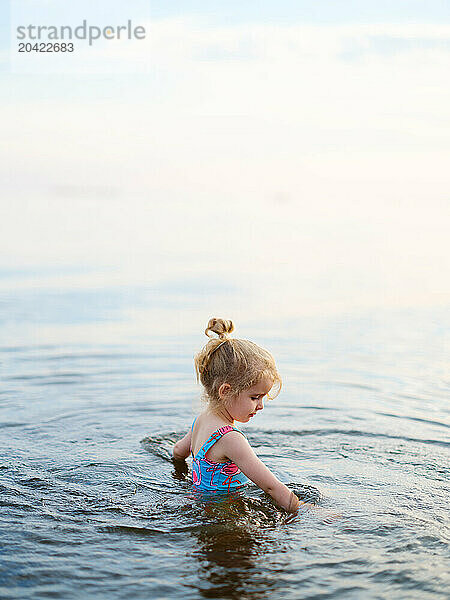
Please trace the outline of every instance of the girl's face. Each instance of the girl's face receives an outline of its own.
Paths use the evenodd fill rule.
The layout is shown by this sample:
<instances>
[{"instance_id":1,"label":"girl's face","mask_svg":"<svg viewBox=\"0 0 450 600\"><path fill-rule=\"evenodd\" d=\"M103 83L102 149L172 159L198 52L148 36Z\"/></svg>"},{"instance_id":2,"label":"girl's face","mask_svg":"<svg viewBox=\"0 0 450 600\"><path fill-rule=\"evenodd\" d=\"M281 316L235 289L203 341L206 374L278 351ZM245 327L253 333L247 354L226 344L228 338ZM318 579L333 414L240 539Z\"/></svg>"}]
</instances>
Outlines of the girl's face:
<instances>
[{"instance_id":1,"label":"girl's face","mask_svg":"<svg viewBox=\"0 0 450 600\"><path fill-rule=\"evenodd\" d=\"M263 400L264 398L272 388L274 381L269 377L264 377L262 380L253 386L232 397L231 401L227 407L229 413L236 421L243 422L247 422L259 411L263 409Z\"/></svg>"}]
</instances>

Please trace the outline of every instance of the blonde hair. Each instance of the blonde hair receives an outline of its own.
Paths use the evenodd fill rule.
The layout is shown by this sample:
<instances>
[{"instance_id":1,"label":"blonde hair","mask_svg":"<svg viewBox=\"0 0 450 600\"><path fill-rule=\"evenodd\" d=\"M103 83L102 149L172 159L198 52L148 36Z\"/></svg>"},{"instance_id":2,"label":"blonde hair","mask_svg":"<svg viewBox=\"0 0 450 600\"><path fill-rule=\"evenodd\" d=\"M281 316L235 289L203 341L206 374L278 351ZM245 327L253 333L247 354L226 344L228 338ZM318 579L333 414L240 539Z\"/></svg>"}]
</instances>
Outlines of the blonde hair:
<instances>
[{"instance_id":1,"label":"blonde hair","mask_svg":"<svg viewBox=\"0 0 450 600\"><path fill-rule=\"evenodd\" d=\"M233 321L217 318L211 318L204 333L211 338L195 357L195 367L197 379L204 387L204 400L208 401L214 408L224 404L219 394L219 389L222 384L227 383L231 386L230 395L235 395L256 384L266 376L272 379L278 386L275 395L267 397L271 399L277 396L281 388L282 381L277 369L273 356L265 349L250 341L228 337L234 329ZM212 338L212 334L217 334L218 338Z\"/></svg>"}]
</instances>

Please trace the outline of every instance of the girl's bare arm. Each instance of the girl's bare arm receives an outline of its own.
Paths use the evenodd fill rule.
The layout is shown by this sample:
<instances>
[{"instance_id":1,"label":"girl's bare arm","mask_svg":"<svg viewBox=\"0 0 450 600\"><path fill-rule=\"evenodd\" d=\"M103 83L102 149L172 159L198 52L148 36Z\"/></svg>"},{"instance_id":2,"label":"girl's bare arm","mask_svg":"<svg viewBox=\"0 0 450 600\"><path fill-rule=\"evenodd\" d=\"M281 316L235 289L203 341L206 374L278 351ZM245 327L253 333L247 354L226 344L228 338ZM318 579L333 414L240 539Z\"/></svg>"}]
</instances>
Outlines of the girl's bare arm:
<instances>
[{"instance_id":1,"label":"girl's bare arm","mask_svg":"<svg viewBox=\"0 0 450 600\"><path fill-rule=\"evenodd\" d=\"M300 503L298 497L271 472L257 456L249 444L245 437L238 432L230 432L221 439L224 454L237 465L242 472L252 481L272 497L275 502L281 507L289 512L294 513L298 510Z\"/></svg>"},{"instance_id":2,"label":"girl's bare arm","mask_svg":"<svg viewBox=\"0 0 450 600\"><path fill-rule=\"evenodd\" d=\"M184 460L188 457L190 453L191 439L191 429L184 437L175 443L172 453L174 459L180 460Z\"/></svg>"}]
</instances>

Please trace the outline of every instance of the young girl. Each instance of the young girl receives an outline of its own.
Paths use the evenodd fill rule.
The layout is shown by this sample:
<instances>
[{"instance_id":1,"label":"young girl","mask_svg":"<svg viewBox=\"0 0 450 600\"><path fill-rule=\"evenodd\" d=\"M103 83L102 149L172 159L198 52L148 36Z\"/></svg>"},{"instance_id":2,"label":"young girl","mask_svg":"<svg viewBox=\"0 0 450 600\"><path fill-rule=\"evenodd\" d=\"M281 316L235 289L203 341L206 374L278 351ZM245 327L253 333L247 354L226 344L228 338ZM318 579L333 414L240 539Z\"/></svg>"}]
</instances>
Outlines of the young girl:
<instances>
[{"instance_id":1,"label":"young girl","mask_svg":"<svg viewBox=\"0 0 450 600\"><path fill-rule=\"evenodd\" d=\"M281 482L275 476L256 455L242 432L233 425L235 421L246 423L264 408L263 402L276 383L281 389L281 379L277 371L274 359L270 353L252 342L229 337L234 328L233 323L222 319L212 318L208 323L205 333L209 338L215 332L219 338L211 339L195 357L196 373L204 387L204 397L209 405L194 421L191 429L173 448L173 459L185 459L191 452L193 460L192 471L193 483L196 488L203 491L229 491L238 489L247 483L249 479L270 495L279 506L291 513L297 512L300 504L298 497Z\"/></svg>"}]
</instances>

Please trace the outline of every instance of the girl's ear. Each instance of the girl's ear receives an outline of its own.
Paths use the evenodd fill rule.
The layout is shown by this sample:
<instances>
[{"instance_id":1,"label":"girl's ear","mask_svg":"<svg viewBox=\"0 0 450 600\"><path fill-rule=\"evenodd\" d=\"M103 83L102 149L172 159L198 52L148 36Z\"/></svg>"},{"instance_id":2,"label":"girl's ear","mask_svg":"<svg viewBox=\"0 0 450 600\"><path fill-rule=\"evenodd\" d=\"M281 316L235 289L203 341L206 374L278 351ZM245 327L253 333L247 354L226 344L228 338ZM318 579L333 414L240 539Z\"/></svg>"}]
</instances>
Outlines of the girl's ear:
<instances>
[{"instance_id":1,"label":"girl's ear","mask_svg":"<svg viewBox=\"0 0 450 600\"><path fill-rule=\"evenodd\" d=\"M223 400L227 398L231 390L231 385L227 383L223 383L219 388L218 393L220 398Z\"/></svg>"}]
</instances>

